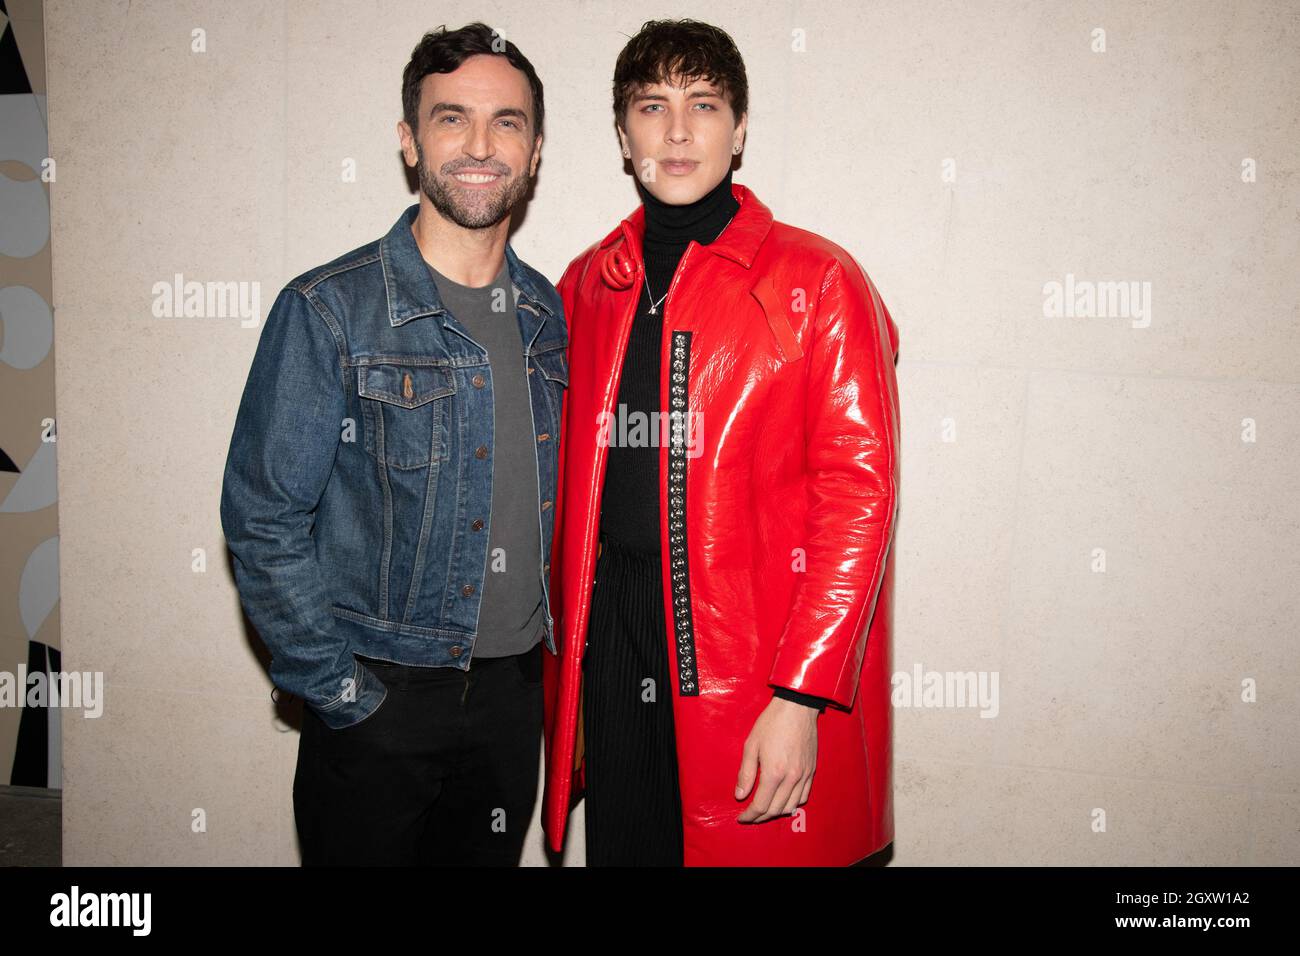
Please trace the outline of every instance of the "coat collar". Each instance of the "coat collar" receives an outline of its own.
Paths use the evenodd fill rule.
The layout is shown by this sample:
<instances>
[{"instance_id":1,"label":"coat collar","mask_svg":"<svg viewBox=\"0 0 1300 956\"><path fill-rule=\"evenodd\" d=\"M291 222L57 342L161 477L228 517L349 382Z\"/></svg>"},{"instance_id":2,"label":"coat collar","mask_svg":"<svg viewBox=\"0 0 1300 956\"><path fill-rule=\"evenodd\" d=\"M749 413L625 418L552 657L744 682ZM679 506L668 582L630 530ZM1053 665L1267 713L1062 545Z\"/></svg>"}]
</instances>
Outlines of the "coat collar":
<instances>
[{"instance_id":1,"label":"coat collar","mask_svg":"<svg viewBox=\"0 0 1300 956\"><path fill-rule=\"evenodd\" d=\"M412 319L446 312L436 285L411 231L411 227L421 206L417 203L407 208L380 242L379 249L391 326L397 327ZM531 312L549 316L554 314L507 240L505 255L512 283L518 291L520 301L527 304Z\"/></svg>"},{"instance_id":2,"label":"coat collar","mask_svg":"<svg viewBox=\"0 0 1300 956\"><path fill-rule=\"evenodd\" d=\"M731 187L732 195L740 205L732 220L719 237L711 243L700 248L736 262L747 269L751 267L757 252L772 226L773 216L769 208L761 202L753 192L742 184L732 182ZM645 209L642 203L601 241L600 248L610 246L621 236L637 265L641 264Z\"/></svg>"}]
</instances>

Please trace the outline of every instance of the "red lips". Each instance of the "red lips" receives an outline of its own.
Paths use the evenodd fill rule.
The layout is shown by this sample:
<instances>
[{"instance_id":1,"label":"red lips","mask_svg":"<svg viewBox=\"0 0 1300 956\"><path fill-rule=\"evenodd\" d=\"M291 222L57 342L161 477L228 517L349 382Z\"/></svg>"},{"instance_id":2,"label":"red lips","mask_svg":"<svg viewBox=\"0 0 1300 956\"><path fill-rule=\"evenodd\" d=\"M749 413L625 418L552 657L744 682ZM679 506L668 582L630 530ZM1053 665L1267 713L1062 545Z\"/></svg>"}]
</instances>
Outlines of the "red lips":
<instances>
[{"instance_id":1,"label":"red lips","mask_svg":"<svg viewBox=\"0 0 1300 956\"><path fill-rule=\"evenodd\" d=\"M601 274L603 281L610 287L616 290L624 290L630 288L634 280L635 267L631 258L626 253L621 242L606 253L602 261Z\"/></svg>"}]
</instances>

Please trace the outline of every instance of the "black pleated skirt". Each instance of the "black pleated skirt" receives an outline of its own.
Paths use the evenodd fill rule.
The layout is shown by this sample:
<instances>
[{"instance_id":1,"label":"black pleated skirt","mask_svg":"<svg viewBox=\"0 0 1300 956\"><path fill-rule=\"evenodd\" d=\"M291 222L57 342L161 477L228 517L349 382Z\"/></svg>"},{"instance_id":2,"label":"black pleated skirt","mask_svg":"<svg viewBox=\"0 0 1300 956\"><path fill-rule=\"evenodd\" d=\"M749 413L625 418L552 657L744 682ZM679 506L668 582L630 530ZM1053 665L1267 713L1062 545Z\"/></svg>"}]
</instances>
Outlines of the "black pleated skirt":
<instances>
[{"instance_id":1,"label":"black pleated skirt","mask_svg":"<svg viewBox=\"0 0 1300 956\"><path fill-rule=\"evenodd\" d=\"M659 554L634 551L604 534L596 569L586 653L583 662L583 713L586 767L585 814L587 866L681 866L684 860L681 814L660 558Z\"/></svg>"}]
</instances>

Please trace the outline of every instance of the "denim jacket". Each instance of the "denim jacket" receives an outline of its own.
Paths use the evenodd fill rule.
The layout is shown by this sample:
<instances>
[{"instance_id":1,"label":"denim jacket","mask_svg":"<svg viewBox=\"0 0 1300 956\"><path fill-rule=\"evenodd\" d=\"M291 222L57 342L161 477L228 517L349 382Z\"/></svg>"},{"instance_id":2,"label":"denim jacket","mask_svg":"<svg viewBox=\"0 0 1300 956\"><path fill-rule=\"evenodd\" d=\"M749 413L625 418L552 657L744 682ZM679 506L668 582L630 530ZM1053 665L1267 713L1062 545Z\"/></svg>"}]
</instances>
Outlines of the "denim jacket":
<instances>
[{"instance_id":1,"label":"denim jacket","mask_svg":"<svg viewBox=\"0 0 1300 956\"><path fill-rule=\"evenodd\" d=\"M379 710L387 688L354 654L420 666L470 668L487 565L493 470L494 389L486 352L444 306L410 229L420 206L408 207L386 236L298 276L279 293L262 330L234 425L221 494L221 518L244 611L272 653L271 679L280 688L301 697L332 729L352 726ZM555 508L561 404L568 383L567 334L561 300L553 284L520 260L508 243L505 248L529 385L539 490L537 571L542 583L545 646L556 651L548 578Z\"/></svg>"}]
</instances>

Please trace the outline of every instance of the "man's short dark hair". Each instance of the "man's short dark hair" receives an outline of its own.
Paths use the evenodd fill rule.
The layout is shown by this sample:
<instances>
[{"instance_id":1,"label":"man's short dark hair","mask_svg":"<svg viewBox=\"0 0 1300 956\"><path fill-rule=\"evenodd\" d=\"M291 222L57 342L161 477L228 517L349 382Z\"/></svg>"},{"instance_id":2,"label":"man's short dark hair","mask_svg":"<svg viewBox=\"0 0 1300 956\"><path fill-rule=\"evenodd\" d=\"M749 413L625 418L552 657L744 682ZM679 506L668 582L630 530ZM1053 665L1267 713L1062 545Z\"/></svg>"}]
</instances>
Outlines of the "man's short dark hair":
<instances>
[{"instance_id":1,"label":"man's short dark hair","mask_svg":"<svg viewBox=\"0 0 1300 956\"><path fill-rule=\"evenodd\" d=\"M668 82L675 77L681 80L701 79L714 83L729 102L736 122L747 112L748 94L746 72L742 57L730 36L719 28L694 19L646 21L637 34L630 39L618 56L613 79L613 105L616 123L623 130L626 110L632 98L643 86Z\"/></svg>"},{"instance_id":2,"label":"man's short dark hair","mask_svg":"<svg viewBox=\"0 0 1300 956\"><path fill-rule=\"evenodd\" d=\"M492 28L481 22L473 22L457 30L447 31L445 25L425 34L414 49L403 74L403 105L404 119L414 132L418 131L420 94L424 78L430 74L455 72L470 56L482 54L504 56L510 64L524 73L528 80L532 93L533 106L534 138L542 132L544 115L543 86L532 65L517 47Z\"/></svg>"}]
</instances>

